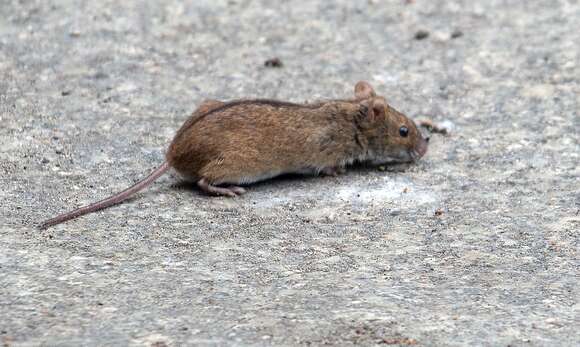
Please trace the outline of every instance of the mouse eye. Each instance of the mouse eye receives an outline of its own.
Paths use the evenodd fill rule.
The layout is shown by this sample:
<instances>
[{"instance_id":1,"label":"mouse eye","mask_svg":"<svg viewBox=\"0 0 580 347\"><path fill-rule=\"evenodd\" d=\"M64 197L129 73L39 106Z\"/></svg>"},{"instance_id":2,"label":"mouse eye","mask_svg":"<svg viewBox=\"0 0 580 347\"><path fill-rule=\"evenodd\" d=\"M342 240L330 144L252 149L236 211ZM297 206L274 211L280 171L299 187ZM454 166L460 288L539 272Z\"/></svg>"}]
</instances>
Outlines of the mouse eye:
<instances>
[{"instance_id":1,"label":"mouse eye","mask_svg":"<svg viewBox=\"0 0 580 347\"><path fill-rule=\"evenodd\" d=\"M408 128L404 126L401 126L399 130L399 133L401 137L407 137L408 135Z\"/></svg>"}]
</instances>

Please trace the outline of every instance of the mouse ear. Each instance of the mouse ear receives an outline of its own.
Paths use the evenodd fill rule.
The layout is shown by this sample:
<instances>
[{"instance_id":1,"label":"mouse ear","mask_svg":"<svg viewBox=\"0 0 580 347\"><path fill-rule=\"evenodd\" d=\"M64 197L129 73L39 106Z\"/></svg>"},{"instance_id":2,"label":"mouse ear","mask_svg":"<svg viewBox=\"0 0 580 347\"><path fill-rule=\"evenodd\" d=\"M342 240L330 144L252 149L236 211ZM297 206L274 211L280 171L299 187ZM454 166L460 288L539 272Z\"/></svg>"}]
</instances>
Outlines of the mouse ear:
<instances>
[{"instance_id":1,"label":"mouse ear","mask_svg":"<svg viewBox=\"0 0 580 347\"><path fill-rule=\"evenodd\" d=\"M375 91L369 83L365 81L359 81L355 86L355 98L359 100L371 98L369 97L375 97L376 95Z\"/></svg>"},{"instance_id":2,"label":"mouse ear","mask_svg":"<svg viewBox=\"0 0 580 347\"><path fill-rule=\"evenodd\" d=\"M386 103L384 99L382 98L374 98L368 102L366 106L367 106L367 116L371 121L375 121L385 119L386 110Z\"/></svg>"}]
</instances>

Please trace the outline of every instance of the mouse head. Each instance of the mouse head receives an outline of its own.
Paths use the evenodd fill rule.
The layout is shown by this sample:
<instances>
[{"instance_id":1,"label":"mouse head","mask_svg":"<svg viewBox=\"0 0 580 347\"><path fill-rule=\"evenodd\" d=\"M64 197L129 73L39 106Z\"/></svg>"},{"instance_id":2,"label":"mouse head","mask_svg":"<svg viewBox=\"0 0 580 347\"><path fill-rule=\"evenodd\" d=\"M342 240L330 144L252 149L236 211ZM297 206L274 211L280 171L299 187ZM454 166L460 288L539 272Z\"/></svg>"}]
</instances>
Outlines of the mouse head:
<instances>
[{"instance_id":1,"label":"mouse head","mask_svg":"<svg viewBox=\"0 0 580 347\"><path fill-rule=\"evenodd\" d=\"M400 112L389 106L383 97L377 96L373 88L366 82L358 82L355 87L355 95L356 99L361 105L363 118L362 120L365 124L364 128L369 142L370 151L373 157L368 159L376 163L397 162L409 162L417 160L426 154L428 145L429 138L424 138L413 121Z\"/></svg>"}]
</instances>

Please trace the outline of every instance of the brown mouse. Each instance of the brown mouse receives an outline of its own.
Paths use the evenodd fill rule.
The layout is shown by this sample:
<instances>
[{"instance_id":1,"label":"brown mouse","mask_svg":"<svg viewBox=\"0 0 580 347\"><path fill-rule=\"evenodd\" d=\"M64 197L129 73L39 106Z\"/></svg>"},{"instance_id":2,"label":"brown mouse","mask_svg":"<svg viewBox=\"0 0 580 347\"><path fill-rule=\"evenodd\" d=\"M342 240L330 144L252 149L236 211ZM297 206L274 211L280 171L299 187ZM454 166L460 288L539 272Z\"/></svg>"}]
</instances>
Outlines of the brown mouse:
<instances>
[{"instance_id":1,"label":"brown mouse","mask_svg":"<svg viewBox=\"0 0 580 347\"><path fill-rule=\"evenodd\" d=\"M148 176L131 187L106 199L55 217L42 223L39 228L46 228L121 202L149 185L172 167L184 178L195 181L200 189L209 194L235 197L246 192L240 185L245 185L287 173L336 175L349 165L358 162L381 164L392 162L410 162L421 158L426 152L429 139L423 137L413 121L388 105L383 97L377 96L370 84L361 81L355 85L355 99L325 101L309 104L297 104L271 100L205 101L182 126L177 132L166 153L166 161Z\"/></svg>"}]
</instances>

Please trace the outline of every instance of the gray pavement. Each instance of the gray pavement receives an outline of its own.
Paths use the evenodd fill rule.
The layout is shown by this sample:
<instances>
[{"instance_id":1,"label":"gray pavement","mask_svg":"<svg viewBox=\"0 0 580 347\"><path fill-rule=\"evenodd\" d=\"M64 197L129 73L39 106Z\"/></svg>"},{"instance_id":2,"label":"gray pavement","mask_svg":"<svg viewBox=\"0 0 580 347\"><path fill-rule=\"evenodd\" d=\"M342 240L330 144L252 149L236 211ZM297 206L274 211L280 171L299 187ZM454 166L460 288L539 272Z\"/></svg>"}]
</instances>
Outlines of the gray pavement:
<instances>
[{"instance_id":1,"label":"gray pavement","mask_svg":"<svg viewBox=\"0 0 580 347\"><path fill-rule=\"evenodd\" d=\"M579 284L580 126L580 3L575 0L545 1L393 1L144 1L2 0L0 12L0 346L179 346L407 345L426 346L576 346L580 344ZM44 231L34 229L38 221L126 188L162 162L168 141L190 112L205 98L229 99L255 97L297 101L348 97L356 80L368 80L393 106L412 117L432 119L450 129L450 135L433 134L428 156L417 165L354 169L337 178L288 177L251 186L247 195L235 199L206 197L170 174L126 203ZM265 60L280 57L283 68L264 67Z\"/></svg>"}]
</instances>

